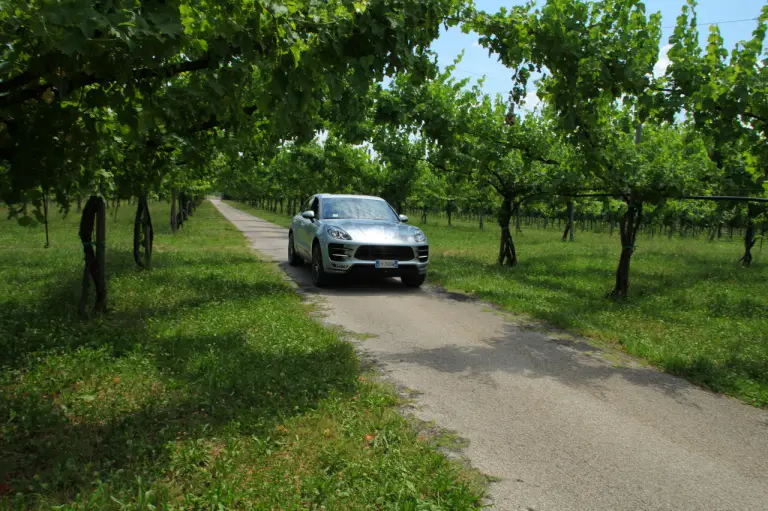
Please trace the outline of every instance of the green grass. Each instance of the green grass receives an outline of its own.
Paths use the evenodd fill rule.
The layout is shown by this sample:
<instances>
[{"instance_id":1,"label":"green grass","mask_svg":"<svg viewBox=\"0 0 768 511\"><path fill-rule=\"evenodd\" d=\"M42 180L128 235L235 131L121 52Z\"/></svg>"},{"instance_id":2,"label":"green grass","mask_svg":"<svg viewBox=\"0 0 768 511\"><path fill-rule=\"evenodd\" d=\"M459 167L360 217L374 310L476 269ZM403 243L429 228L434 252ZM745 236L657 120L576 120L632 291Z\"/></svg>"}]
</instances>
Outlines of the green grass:
<instances>
[{"instance_id":1,"label":"green grass","mask_svg":"<svg viewBox=\"0 0 768 511\"><path fill-rule=\"evenodd\" d=\"M132 211L123 206L116 222L108 221L109 313L85 323L75 316L82 261L75 216L51 219L52 248L45 250L41 228L21 228L13 221L0 221L0 509L176 509L467 509L476 506L483 491L478 478L445 458L394 410L398 397L362 373L352 346L310 318L306 307L270 264L260 263L246 247L245 238L205 202L176 237L167 232L168 206L152 204L157 230L154 268L149 273L135 268L131 254Z\"/></svg>"},{"instance_id":2,"label":"green grass","mask_svg":"<svg viewBox=\"0 0 768 511\"><path fill-rule=\"evenodd\" d=\"M744 268L737 262L743 251L742 240L709 242L704 240L640 236L632 262L629 300L618 303L603 297L613 287L620 248L617 234L576 232L576 243L560 242L560 230L524 228L524 233L514 236L520 260L518 268L501 268L496 265L500 230L493 222L486 222L486 232L479 231L477 224L459 221L448 227L445 219L432 216L426 226L416 222L428 235L432 253L429 279L451 290L466 292L498 305L507 311L528 316L587 336L601 344L614 344L664 370L687 378L714 391L726 393L758 406L768 406L768 248L754 250L755 260L751 268ZM278 216L284 226L286 216L258 212L272 221Z\"/></svg>"}]
</instances>

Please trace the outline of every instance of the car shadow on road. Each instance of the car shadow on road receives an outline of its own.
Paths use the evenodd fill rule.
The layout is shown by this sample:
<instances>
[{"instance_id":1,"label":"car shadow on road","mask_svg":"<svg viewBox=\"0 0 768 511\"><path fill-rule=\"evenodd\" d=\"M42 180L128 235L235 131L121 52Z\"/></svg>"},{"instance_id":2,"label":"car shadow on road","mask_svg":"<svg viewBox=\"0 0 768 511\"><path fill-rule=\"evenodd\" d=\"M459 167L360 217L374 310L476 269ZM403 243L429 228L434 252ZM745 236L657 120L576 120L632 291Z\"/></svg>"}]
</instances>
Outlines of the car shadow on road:
<instances>
[{"instance_id":1,"label":"car shadow on road","mask_svg":"<svg viewBox=\"0 0 768 511\"><path fill-rule=\"evenodd\" d=\"M371 276L349 275L341 275L335 276L327 287L319 288L313 285L310 265L292 266L286 261L278 262L278 267L284 271L305 293L322 296L348 296L352 295L367 296L389 296L393 297L423 293L426 291L418 288L410 288L403 285L399 278L388 278Z\"/></svg>"}]
</instances>

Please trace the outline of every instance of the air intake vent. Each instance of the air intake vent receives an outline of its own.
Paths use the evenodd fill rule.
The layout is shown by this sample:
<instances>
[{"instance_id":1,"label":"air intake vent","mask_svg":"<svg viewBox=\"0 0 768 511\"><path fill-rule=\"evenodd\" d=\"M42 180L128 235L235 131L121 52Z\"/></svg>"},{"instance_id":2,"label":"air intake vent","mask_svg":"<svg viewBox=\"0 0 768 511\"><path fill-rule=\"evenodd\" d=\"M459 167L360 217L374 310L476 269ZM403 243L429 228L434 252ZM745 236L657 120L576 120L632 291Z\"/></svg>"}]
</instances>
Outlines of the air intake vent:
<instances>
[{"instance_id":1,"label":"air intake vent","mask_svg":"<svg viewBox=\"0 0 768 511\"><path fill-rule=\"evenodd\" d=\"M333 261L341 262L347 260L350 256L350 251L345 245L339 244L328 244L329 258Z\"/></svg>"}]
</instances>

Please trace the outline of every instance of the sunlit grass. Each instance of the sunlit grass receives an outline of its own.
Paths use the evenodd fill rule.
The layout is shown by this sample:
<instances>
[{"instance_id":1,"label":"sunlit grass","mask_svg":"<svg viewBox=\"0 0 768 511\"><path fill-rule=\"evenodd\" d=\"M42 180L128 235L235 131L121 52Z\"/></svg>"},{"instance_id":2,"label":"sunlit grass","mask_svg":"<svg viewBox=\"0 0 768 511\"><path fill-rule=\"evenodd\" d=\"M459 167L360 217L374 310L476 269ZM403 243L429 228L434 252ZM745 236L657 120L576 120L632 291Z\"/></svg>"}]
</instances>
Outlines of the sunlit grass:
<instances>
[{"instance_id":1,"label":"sunlit grass","mask_svg":"<svg viewBox=\"0 0 768 511\"><path fill-rule=\"evenodd\" d=\"M738 239L709 242L707 238L695 239L642 234L638 239L630 274L630 298L624 303L603 298L613 287L620 249L618 235L577 231L575 243L560 241L561 231L554 226L547 230L525 227L522 235L513 233L520 260L518 268L503 268L496 265L500 231L491 218L486 221L486 231L480 231L476 223L453 220L454 226L448 228L446 218L430 216L426 225L412 218L428 235L432 253L429 279L450 289L470 293L514 313L523 314L587 335L599 341L617 344L654 365L717 391L733 395L760 407L768 404L768 246L754 248L755 261L749 269L737 263L743 252L743 242ZM289 220L287 216L258 211L259 215L283 225Z\"/></svg>"},{"instance_id":2,"label":"sunlit grass","mask_svg":"<svg viewBox=\"0 0 768 511\"><path fill-rule=\"evenodd\" d=\"M21 228L13 221L0 221L0 484L0 508L47 509L62 505L67 509L309 509L465 509L474 507L481 492L478 482L419 439L405 420L393 410L397 396L362 376L353 348L313 320L296 294L269 265L261 262L246 248L245 238L205 202L176 236L169 234L167 205L151 204L157 235L152 272L138 271L132 260L132 211L125 205L108 225L109 314L85 323L77 319L76 310L82 266L76 215L51 220L52 249L44 249L41 228Z\"/></svg>"}]
</instances>

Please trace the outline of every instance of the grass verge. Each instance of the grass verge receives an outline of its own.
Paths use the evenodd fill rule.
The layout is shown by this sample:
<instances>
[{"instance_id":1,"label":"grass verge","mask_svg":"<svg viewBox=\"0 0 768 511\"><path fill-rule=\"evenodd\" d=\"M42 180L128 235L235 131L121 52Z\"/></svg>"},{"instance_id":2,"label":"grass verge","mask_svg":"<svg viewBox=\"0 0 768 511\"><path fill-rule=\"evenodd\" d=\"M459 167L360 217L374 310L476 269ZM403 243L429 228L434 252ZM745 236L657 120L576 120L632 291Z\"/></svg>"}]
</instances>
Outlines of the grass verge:
<instances>
[{"instance_id":1,"label":"grass verge","mask_svg":"<svg viewBox=\"0 0 768 511\"><path fill-rule=\"evenodd\" d=\"M520 261L518 268L504 268L496 265L500 232L499 227L488 221L484 232L475 224L456 220L450 228L444 218L429 217L427 225L416 222L428 235L432 253L429 279L451 290L469 293L511 312L526 315L586 336L601 343L614 344L660 368L718 392L734 396L756 406L768 406L768 277L768 252L755 247L753 267L744 268L737 262L744 248L740 240L710 242L706 240L640 236L632 259L630 299L618 303L603 297L613 287L620 249L619 235L578 231L576 243L560 242L560 230L524 228L524 233L514 235ZM281 225L291 222L288 216L237 206Z\"/></svg>"},{"instance_id":2,"label":"grass verge","mask_svg":"<svg viewBox=\"0 0 768 511\"><path fill-rule=\"evenodd\" d=\"M311 319L300 299L269 264L259 262L247 248L243 236L205 202L180 232L173 237L162 219L169 217L166 204L151 205L157 228L154 268L149 272L136 270L131 257L132 212L125 206L108 223L109 314L85 323L75 317L82 263L75 215L51 220L52 247L44 250L41 229L22 228L13 221L0 222L0 349L3 354L0 377L0 509L149 509L153 506L165 509L470 509L478 505L482 490L479 480L441 455L434 446L419 439L412 427L395 410L397 395L362 375L353 347Z\"/></svg>"}]
</instances>

